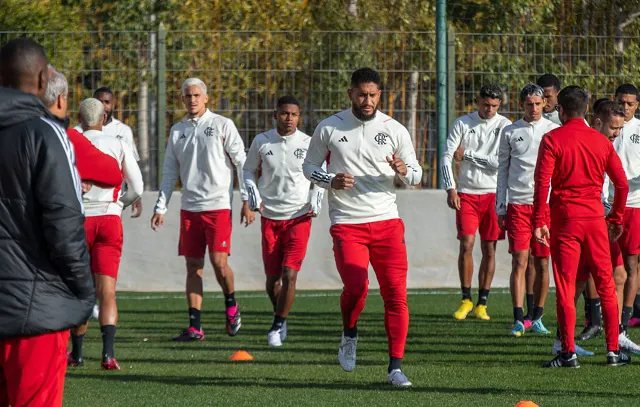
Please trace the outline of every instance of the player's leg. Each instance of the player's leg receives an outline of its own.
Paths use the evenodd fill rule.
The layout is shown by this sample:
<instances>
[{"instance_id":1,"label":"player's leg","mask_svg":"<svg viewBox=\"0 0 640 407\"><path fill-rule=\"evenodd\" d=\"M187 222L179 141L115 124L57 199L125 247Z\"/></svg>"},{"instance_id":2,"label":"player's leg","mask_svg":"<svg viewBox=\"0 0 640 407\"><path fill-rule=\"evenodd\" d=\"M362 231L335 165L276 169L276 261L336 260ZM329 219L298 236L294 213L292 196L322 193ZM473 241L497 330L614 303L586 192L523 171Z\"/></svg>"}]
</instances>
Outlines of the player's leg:
<instances>
[{"instance_id":1,"label":"player's leg","mask_svg":"<svg viewBox=\"0 0 640 407\"><path fill-rule=\"evenodd\" d=\"M499 227L498 220L495 210L496 194L486 194L479 197L480 200L479 205L481 210L479 214L480 221L479 228L479 233L481 241L481 246L482 258L479 270L479 297L474 314L477 318L485 320L491 319L487 313L487 302L490 291L491 285L495 272L495 260L497 240L504 239L504 231Z\"/></svg>"},{"instance_id":2,"label":"player's leg","mask_svg":"<svg viewBox=\"0 0 640 407\"><path fill-rule=\"evenodd\" d=\"M549 331L542 322L542 317L544 313L544 306L548 292L549 286L549 255L543 255L548 253L548 247L547 250L543 251L542 255L537 255L533 257L533 261L535 268L534 295L534 307L532 313L532 323L531 327L533 332L545 334L545 335L550 333Z\"/></svg>"},{"instance_id":3,"label":"player's leg","mask_svg":"<svg viewBox=\"0 0 640 407\"><path fill-rule=\"evenodd\" d=\"M401 218L386 221L370 223L371 229L372 241L370 249L371 257L371 263L376 274L384 304L385 311L384 316L385 328L388 341L388 349L390 361L388 368L389 382L397 386L410 386L411 383L402 372L401 365L404 355L409 323L409 312L407 302L407 280L408 262L404 235L405 229Z\"/></svg>"},{"instance_id":4,"label":"player's leg","mask_svg":"<svg viewBox=\"0 0 640 407\"><path fill-rule=\"evenodd\" d=\"M471 287L474 268L473 259L473 250L475 242L475 236L479 225L480 219L478 215L478 197L475 195L460 193L460 210L456 210L456 217L457 235L459 242L459 246L458 267L462 293L462 300L460 306L453 314L454 318L459 320L464 319L473 309L473 303L471 299Z\"/></svg>"},{"instance_id":5,"label":"player's leg","mask_svg":"<svg viewBox=\"0 0 640 407\"><path fill-rule=\"evenodd\" d=\"M108 275L96 274L94 277L96 285L96 295L100 302L100 309L99 320L101 328L101 333L103 345L101 367L106 370L120 370L119 364L115 358L114 346L118 316L115 294L116 286L116 279Z\"/></svg>"},{"instance_id":6,"label":"player's leg","mask_svg":"<svg viewBox=\"0 0 640 407\"><path fill-rule=\"evenodd\" d=\"M532 229L530 219L531 215L527 205L518 205L508 204L507 213L505 219L505 225L509 238L509 251L512 255L512 269L510 279L510 289L513 309L514 323L511 329L511 335L518 337L525 333L523 300L524 301L526 286L525 280L530 256L530 243L532 236Z\"/></svg>"},{"instance_id":7,"label":"player's leg","mask_svg":"<svg viewBox=\"0 0 640 407\"><path fill-rule=\"evenodd\" d=\"M620 326L619 343L620 347L623 351L636 354L640 353L640 347L629 338L627 332L630 320L633 313L633 307L635 300L635 296L638 290L638 280L637 273L638 263L638 255L640 252L640 209L636 208L626 208L624 219L623 233L617 243L620 250L623 255L623 262L627 277L623 287L622 309L620 317Z\"/></svg>"},{"instance_id":8,"label":"player's leg","mask_svg":"<svg viewBox=\"0 0 640 407\"><path fill-rule=\"evenodd\" d=\"M333 241L333 248L336 265L343 284L343 288L340 298L340 302L343 324L343 331L341 343L338 354L338 359L343 369L351 372L355 367L358 336L357 325L358 319L364 307L368 291L368 267L370 259L369 254L370 234L368 224L336 224L331 227L330 231Z\"/></svg>"},{"instance_id":9,"label":"player's leg","mask_svg":"<svg viewBox=\"0 0 640 407\"><path fill-rule=\"evenodd\" d=\"M536 276L537 275L534 257L530 255L528 261L525 277L526 287L525 286L526 294L526 313L524 317L525 327L529 327L533 318L534 299L534 295Z\"/></svg>"},{"instance_id":10,"label":"player's leg","mask_svg":"<svg viewBox=\"0 0 640 407\"><path fill-rule=\"evenodd\" d=\"M281 238L280 240L281 230L280 226L283 221L275 221L261 216L262 254L263 264L266 277L266 290L271 302L275 314L278 296L280 292L282 284L281 276L282 268L282 263L284 256Z\"/></svg>"}]
</instances>

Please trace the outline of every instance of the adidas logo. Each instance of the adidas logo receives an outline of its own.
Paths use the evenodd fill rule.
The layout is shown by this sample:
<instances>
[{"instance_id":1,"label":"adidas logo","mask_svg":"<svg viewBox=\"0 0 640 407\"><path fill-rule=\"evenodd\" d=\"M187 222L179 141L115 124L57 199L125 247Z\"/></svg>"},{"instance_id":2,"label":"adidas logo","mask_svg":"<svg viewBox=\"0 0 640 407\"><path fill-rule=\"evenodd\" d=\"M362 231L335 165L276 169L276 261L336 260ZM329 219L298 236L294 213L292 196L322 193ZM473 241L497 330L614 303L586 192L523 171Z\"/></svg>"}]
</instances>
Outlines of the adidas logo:
<instances>
[{"instance_id":1,"label":"adidas logo","mask_svg":"<svg viewBox=\"0 0 640 407\"><path fill-rule=\"evenodd\" d=\"M348 138L347 140L346 136L344 136L337 141L342 142L348 142Z\"/></svg>"},{"instance_id":2,"label":"adidas logo","mask_svg":"<svg viewBox=\"0 0 640 407\"><path fill-rule=\"evenodd\" d=\"M470 134L476 134L475 129L471 129L469 133Z\"/></svg>"},{"instance_id":3,"label":"adidas logo","mask_svg":"<svg viewBox=\"0 0 640 407\"><path fill-rule=\"evenodd\" d=\"M187 137L185 136L187 135L183 134L178 138L180 139L184 139Z\"/></svg>"},{"instance_id":4,"label":"adidas logo","mask_svg":"<svg viewBox=\"0 0 640 407\"><path fill-rule=\"evenodd\" d=\"M522 136L521 136L517 138L516 141L517 142L525 141L524 140Z\"/></svg>"},{"instance_id":5,"label":"adidas logo","mask_svg":"<svg viewBox=\"0 0 640 407\"><path fill-rule=\"evenodd\" d=\"M274 155L272 151L271 150L269 151L264 155L267 156L272 156Z\"/></svg>"}]
</instances>

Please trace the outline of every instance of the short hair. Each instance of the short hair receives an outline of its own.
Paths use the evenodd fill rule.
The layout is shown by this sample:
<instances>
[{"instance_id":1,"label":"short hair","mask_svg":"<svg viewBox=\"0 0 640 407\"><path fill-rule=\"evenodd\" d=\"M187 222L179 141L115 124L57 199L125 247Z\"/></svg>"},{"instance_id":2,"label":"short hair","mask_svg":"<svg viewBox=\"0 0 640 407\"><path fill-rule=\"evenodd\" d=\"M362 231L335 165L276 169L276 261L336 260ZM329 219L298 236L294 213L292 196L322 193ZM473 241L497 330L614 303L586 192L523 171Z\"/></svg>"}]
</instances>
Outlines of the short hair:
<instances>
[{"instance_id":1,"label":"short hair","mask_svg":"<svg viewBox=\"0 0 640 407\"><path fill-rule=\"evenodd\" d=\"M354 87L364 83L375 83L381 90L382 84L381 78L378 72L371 68L365 67L356 70L352 73L351 78L351 86Z\"/></svg>"},{"instance_id":2,"label":"short hair","mask_svg":"<svg viewBox=\"0 0 640 407\"><path fill-rule=\"evenodd\" d=\"M68 82L65 76L54 68L52 65L48 65L49 71L49 78L46 91L44 96L43 101L47 107L53 106L57 101L60 94L67 98L68 92Z\"/></svg>"},{"instance_id":3,"label":"short hair","mask_svg":"<svg viewBox=\"0 0 640 407\"><path fill-rule=\"evenodd\" d=\"M578 86L570 85L561 90L558 96L558 102L566 114L573 117L585 114L588 102L588 94L584 89Z\"/></svg>"},{"instance_id":4,"label":"short hair","mask_svg":"<svg viewBox=\"0 0 640 407\"><path fill-rule=\"evenodd\" d=\"M638 89L633 85L631 84L622 84L616 89L615 94L616 96L620 94L627 95L632 95L636 96L637 99L639 95Z\"/></svg>"},{"instance_id":5,"label":"short hair","mask_svg":"<svg viewBox=\"0 0 640 407\"><path fill-rule=\"evenodd\" d=\"M594 110L595 115L604 123L606 123L614 116L625 117L625 110L623 106L615 101L610 100L606 99L608 100L604 100L598 105L597 110Z\"/></svg>"},{"instance_id":6,"label":"short hair","mask_svg":"<svg viewBox=\"0 0 640 407\"><path fill-rule=\"evenodd\" d=\"M200 87L203 93L203 94L207 94L207 87L203 81L198 78L188 78L183 82L182 87L182 95L184 96L186 92L189 87L196 86Z\"/></svg>"},{"instance_id":7,"label":"short hair","mask_svg":"<svg viewBox=\"0 0 640 407\"><path fill-rule=\"evenodd\" d=\"M540 96L538 97L544 98L544 92L542 88L538 85L530 83L525 86L522 90L520 94L520 101L523 102L527 97L534 96Z\"/></svg>"},{"instance_id":8,"label":"short hair","mask_svg":"<svg viewBox=\"0 0 640 407\"><path fill-rule=\"evenodd\" d=\"M43 47L35 41L26 37L22 37L11 40L4 44L0 50L0 82L4 87L19 88L24 75L38 73L40 69L47 65L47 58Z\"/></svg>"},{"instance_id":9,"label":"short hair","mask_svg":"<svg viewBox=\"0 0 640 407\"><path fill-rule=\"evenodd\" d=\"M113 95L113 94L112 90L108 87L101 87L94 91L93 95L94 99L98 94L102 93L106 93L111 95L112 97Z\"/></svg>"},{"instance_id":10,"label":"short hair","mask_svg":"<svg viewBox=\"0 0 640 407\"><path fill-rule=\"evenodd\" d=\"M498 85L494 84L487 84L482 87L479 94L481 99L482 98L486 98L503 100L503 94L502 90Z\"/></svg>"},{"instance_id":11,"label":"short hair","mask_svg":"<svg viewBox=\"0 0 640 407\"><path fill-rule=\"evenodd\" d=\"M80 103L79 112L80 120L84 128L85 127L93 127L97 125L102 122L104 115L104 106L102 102L97 99L93 98L89 98L84 100Z\"/></svg>"},{"instance_id":12,"label":"short hair","mask_svg":"<svg viewBox=\"0 0 640 407\"><path fill-rule=\"evenodd\" d=\"M552 87L554 87L558 92L561 88L561 83L559 78L552 74L548 73L539 77L537 81L537 85L543 88Z\"/></svg>"},{"instance_id":13,"label":"short hair","mask_svg":"<svg viewBox=\"0 0 640 407\"><path fill-rule=\"evenodd\" d=\"M298 100L293 96L289 95L285 96L283 96L278 99L277 104L277 108L279 108L283 106L289 104L298 106L300 109L300 104Z\"/></svg>"},{"instance_id":14,"label":"short hair","mask_svg":"<svg viewBox=\"0 0 640 407\"><path fill-rule=\"evenodd\" d=\"M599 98L593 103L592 107L592 111L594 115L597 115L601 106L603 105L601 104L608 101L612 101L608 98Z\"/></svg>"}]
</instances>

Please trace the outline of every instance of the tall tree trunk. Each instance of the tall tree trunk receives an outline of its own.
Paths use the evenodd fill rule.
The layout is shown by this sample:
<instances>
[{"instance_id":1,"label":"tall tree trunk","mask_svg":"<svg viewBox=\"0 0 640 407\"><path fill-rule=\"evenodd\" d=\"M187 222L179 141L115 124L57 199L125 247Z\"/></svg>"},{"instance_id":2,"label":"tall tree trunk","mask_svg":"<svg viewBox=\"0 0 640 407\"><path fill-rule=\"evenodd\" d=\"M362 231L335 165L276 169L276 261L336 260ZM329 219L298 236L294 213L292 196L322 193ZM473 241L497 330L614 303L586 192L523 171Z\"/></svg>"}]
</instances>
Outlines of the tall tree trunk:
<instances>
[{"instance_id":1,"label":"tall tree trunk","mask_svg":"<svg viewBox=\"0 0 640 407\"><path fill-rule=\"evenodd\" d=\"M345 4L347 12L350 16L352 18L355 20L358 20L358 0L345 0Z\"/></svg>"}]
</instances>

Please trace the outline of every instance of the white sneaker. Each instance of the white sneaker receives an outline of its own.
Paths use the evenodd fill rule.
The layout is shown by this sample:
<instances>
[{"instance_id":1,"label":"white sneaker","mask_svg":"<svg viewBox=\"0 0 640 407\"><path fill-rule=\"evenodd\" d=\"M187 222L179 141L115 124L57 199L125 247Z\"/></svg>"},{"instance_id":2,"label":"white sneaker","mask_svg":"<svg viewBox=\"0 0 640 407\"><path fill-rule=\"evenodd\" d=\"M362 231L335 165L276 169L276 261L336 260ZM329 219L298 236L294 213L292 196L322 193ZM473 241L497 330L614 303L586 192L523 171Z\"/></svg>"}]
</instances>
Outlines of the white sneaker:
<instances>
[{"instance_id":1,"label":"white sneaker","mask_svg":"<svg viewBox=\"0 0 640 407\"><path fill-rule=\"evenodd\" d=\"M358 340L357 335L355 338L345 337L343 332L338 354L338 360L341 366L345 371L349 372L355 370L356 360L356 349Z\"/></svg>"},{"instance_id":2,"label":"white sneaker","mask_svg":"<svg viewBox=\"0 0 640 407\"><path fill-rule=\"evenodd\" d=\"M287 324L286 319L282 326L280 332L280 339L283 343L284 342L287 336Z\"/></svg>"},{"instance_id":3,"label":"white sneaker","mask_svg":"<svg viewBox=\"0 0 640 407\"><path fill-rule=\"evenodd\" d=\"M399 369L393 369L388 375L388 382L392 385L398 387L408 387L413 385L408 379L404 373Z\"/></svg>"},{"instance_id":4,"label":"white sneaker","mask_svg":"<svg viewBox=\"0 0 640 407\"><path fill-rule=\"evenodd\" d=\"M281 329L279 330L272 330L268 332L268 338L267 336L269 346L279 347L282 346L281 333Z\"/></svg>"},{"instance_id":5,"label":"white sneaker","mask_svg":"<svg viewBox=\"0 0 640 407\"><path fill-rule=\"evenodd\" d=\"M574 344L576 356L595 356L594 352L589 351L582 348L578 345ZM562 351L562 345L560 340L556 338L553 345L552 349L552 353L553 355L557 355L561 353Z\"/></svg>"},{"instance_id":6,"label":"white sneaker","mask_svg":"<svg viewBox=\"0 0 640 407\"><path fill-rule=\"evenodd\" d=\"M92 311L92 318L96 319L97 321L99 318L99 308L98 304L95 304Z\"/></svg>"},{"instance_id":7,"label":"white sneaker","mask_svg":"<svg viewBox=\"0 0 640 407\"><path fill-rule=\"evenodd\" d=\"M628 337L626 332L621 331L619 335L619 345L620 349L628 353L636 354L640 354L640 346L639 346L635 343Z\"/></svg>"}]
</instances>

